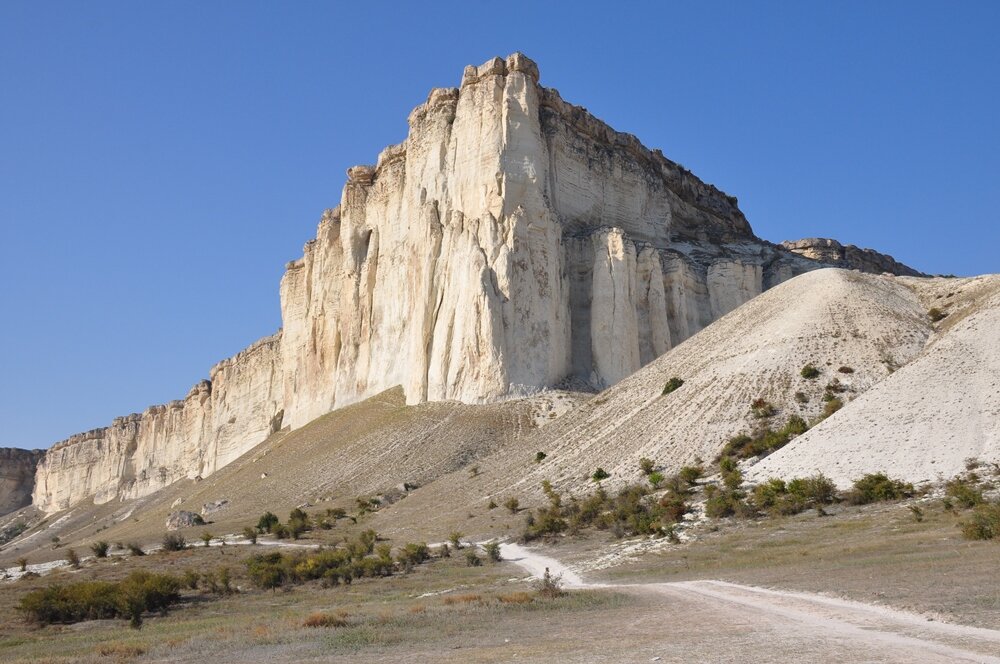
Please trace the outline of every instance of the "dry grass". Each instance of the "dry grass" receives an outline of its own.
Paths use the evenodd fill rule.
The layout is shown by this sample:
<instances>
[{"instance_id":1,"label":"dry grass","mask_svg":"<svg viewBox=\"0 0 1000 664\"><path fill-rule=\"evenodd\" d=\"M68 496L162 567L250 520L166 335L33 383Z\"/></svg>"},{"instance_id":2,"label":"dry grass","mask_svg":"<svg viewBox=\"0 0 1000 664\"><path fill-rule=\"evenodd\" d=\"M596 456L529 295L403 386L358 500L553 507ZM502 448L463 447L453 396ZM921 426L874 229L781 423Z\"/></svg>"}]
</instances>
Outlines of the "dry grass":
<instances>
[{"instance_id":1,"label":"dry grass","mask_svg":"<svg viewBox=\"0 0 1000 664\"><path fill-rule=\"evenodd\" d=\"M335 614L331 613L317 612L310 614L303 622L303 627L318 628L343 627L348 625L347 617L348 615L344 610Z\"/></svg>"},{"instance_id":2,"label":"dry grass","mask_svg":"<svg viewBox=\"0 0 1000 664\"><path fill-rule=\"evenodd\" d=\"M112 657L118 660L131 659L146 654L147 648L139 644L120 642L109 642L101 644L95 649L98 654L104 657Z\"/></svg>"}]
</instances>

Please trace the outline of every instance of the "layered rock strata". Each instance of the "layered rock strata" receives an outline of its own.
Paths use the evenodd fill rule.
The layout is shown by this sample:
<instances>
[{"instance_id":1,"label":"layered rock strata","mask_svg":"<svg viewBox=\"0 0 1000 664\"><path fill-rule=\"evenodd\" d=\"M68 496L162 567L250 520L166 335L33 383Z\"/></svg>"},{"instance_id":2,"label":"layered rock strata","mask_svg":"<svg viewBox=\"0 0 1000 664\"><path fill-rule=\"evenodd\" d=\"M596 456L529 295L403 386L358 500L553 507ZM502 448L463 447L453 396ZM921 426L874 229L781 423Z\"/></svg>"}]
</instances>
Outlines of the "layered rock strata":
<instances>
[{"instance_id":1,"label":"layered rock strata","mask_svg":"<svg viewBox=\"0 0 1000 664\"><path fill-rule=\"evenodd\" d=\"M184 400L114 421L111 427L76 436L52 448L39 468L34 500L44 511L58 510L92 496L96 502L144 495L183 477L207 476L284 425L298 427L329 411L401 384L409 403L437 400L487 402L535 392L569 381L602 388L615 383L768 287L820 264L756 238L734 199L628 135L620 133L540 84L537 66L521 54L466 68L459 88L436 89L410 114L408 139L381 152L375 165L350 168L339 206L326 212L301 259L289 263L280 286L283 330L212 369L211 381L198 384Z\"/></svg>"},{"instance_id":2,"label":"layered rock strata","mask_svg":"<svg viewBox=\"0 0 1000 664\"><path fill-rule=\"evenodd\" d=\"M854 245L844 245L834 239L822 238L808 238L795 241L785 241L781 243L782 247L798 255L833 266L875 274L888 273L900 276L908 276L923 277L928 276L898 261L891 256L868 248L860 248Z\"/></svg>"}]
</instances>

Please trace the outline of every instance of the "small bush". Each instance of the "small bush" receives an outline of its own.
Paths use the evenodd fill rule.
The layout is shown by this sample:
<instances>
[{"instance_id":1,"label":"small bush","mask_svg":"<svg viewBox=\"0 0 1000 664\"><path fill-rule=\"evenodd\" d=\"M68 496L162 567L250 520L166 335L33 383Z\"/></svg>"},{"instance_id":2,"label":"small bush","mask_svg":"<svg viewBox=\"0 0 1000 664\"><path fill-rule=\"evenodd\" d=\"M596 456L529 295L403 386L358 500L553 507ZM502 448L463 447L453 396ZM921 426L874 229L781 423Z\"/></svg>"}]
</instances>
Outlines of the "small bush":
<instances>
[{"instance_id":1,"label":"small bush","mask_svg":"<svg viewBox=\"0 0 1000 664\"><path fill-rule=\"evenodd\" d=\"M492 499L488 502L487 507L487 509L490 510L496 509L498 506L496 502Z\"/></svg>"},{"instance_id":2,"label":"small bush","mask_svg":"<svg viewBox=\"0 0 1000 664\"><path fill-rule=\"evenodd\" d=\"M744 434L731 438L720 454L720 458L733 457L744 459L768 454L786 445L793 437L801 434L808 430L808 424L800 417L793 414L782 428L777 430L766 428L755 433L753 437Z\"/></svg>"},{"instance_id":3,"label":"small bush","mask_svg":"<svg viewBox=\"0 0 1000 664\"><path fill-rule=\"evenodd\" d=\"M667 395L680 388L684 383L682 379L678 377L672 377L667 381L661 395Z\"/></svg>"},{"instance_id":4,"label":"small bush","mask_svg":"<svg viewBox=\"0 0 1000 664\"><path fill-rule=\"evenodd\" d=\"M256 527L259 533L271 533L274 527L280 523L280 519L275 515L269 511L266 511L259 519Z\"/></svg>"},{"instance_id":5,"label":"small bush","mask_svg":"<svg viewBox=\"0 0 1000 664\"><path fill-rule=\"evenodd\" d=\"M27 571L28 559L24 557L20 557L16 561L20 570L22 573Z\"/></svg>"},{"instance_id":6,"label":"small bush","mask_svg":"<svg viewBox=\"0 0 1000 664\"><path fill-rule=\"evenodd\" d=\"M653 489L658 488L663 481L664 481L664 477L662 473L655 471L647 475L647 479Z\"/></svg>"},{"instance_id":7,"label":"small bush","mask_svg":"<svg viewBox=\"0 0 1000 664\"><path fill-rule=\"evenodd\" d=\"M519 511L520 505L519 500L515 497L511 497L506 500L504 504L505 508L509 510L511 514L515 514Z\"/></svg>"},{"instance_id":8,"label":"small bush","mask_svg":"<svg viewBox=\"0 0 1000 664\"><path fill-rule=\"evenodd\" d=\"M257 544L258 538L258 531L252 527L248 526L244 528L243 533L244 538L251 544L253 545Z\"/></svg>"},{"instance_id":9,"label":"small bush","mask_svg":"<svg viewBox=\"0 0 1000 664\"><path fill-rule=\"evenodd\" d=\"M90 548L96 558L106 558L108 554L110 547L109 543L105 541L98 541L91 545Z\"/></svg>"},{"instance_id":10,"label":"small bush","mask_svg":"<svg viewBox=\"0 0 1000 664\"><path fill-rule=\"evenodd\" d=\"M453 531L449 536L449 541L452 547L456 549L461 549L461 539L464 534L458 531Z\"/></svg>"},{"instance_id":11,"label":"small bush","mask_svg":"<svg viewBox=\"0 0 1000 664\"><path fill-rule=\"evenodd\" d=\"M482 559L476 554L475 550L470 548L465 553L465 559L468 566L473 567L477 567L482 565Z\"/></svg>"},{"instance_id":12,"label":"small bush","mask_svg":"<svg viewBox=\"0 0 1000 664\"><path fill-rule=\"evenodd\" d=\"M1000 503L978 504L968 518L964 519L959 525L965 538L975 540L988 540L1000 538Z\"/></svg>"},{"instance_id":13,"label":"small bush","mask_svg":"<svg viewBox=\"0 0 1000 664\"><path fill-rule=\"evenodd\" d=\"M66 559L70 566L75 569L79 568L80 564L80 560L79 556L74 549L71 548L66 551Z\"/></svg>"},{"instance_id":14,"label":"small bush","mask_svg":"<svg viewBox=\"0 0 1000 664\"><path fill-rule=\"evenodd\" d=\"M316 628L345 627L348 623L345 616L328 613L316 612L308 616L303 623L303 627Z\"/></svg>"},{"instance_id":15,"label":"small bush","mask_svg":"<svg viewBox=\"0 0 1000 664\"><path fill-rule=\"evenodd\" d=\"M825 401L822 414L822 418L826 418L840 410L843 406L843 401L840 399L835 397Z\"/></svg>"},{"instance_id":16,"label":"small bush","mask_svg":"<svg viewBox=\"0 0 1000 664\"><path fill-rule=\"evenodd\" d=\"M819 376L821 371L811 364L807 364L801 368L800 374L803 378L811 380Z\"/></svg>"},{"instance_id":17,"label":"small bush","mask_svg":"<svg viewBox=\"0 0 1000 664\"><path fill-rule=\"evenodd\" d=\"M541 463L547 456L546 452L538 451L534 457L535 463Z\"/></svg>"},{"instance_id":18,"label":"small bush","mask_svg":"<svg viewBox=\"0 0 1000 664\"><path fill-rule=\"evenodd\" d=\"M655 469L655 462L648 458L642 457L639 462L641 472L645 475L650 475Z\"/></svg>"},{"instance_id":19,"label":"small bush","mask_svg":"<svg viewBox=\"0 0 1000 664\"><path fill-rule=\"evenodd\" d=\"M426 543L407 543L397 555L397 561L401 563L405 568L409 568L427 561L430 557L430 550Z\"/></svg>"},{"instance_id":20,"label":"small bush","mask_svg":"<svg viewBox=\"0 0 1000 664\"><path fill-rule=\"evenodd\" d=\"M905 483L899 480L894 480L882 473L872 473L864 476L855 481L852 489L847 495L847 500L852 504L858 505L897 500L912 496L914 492L913 484Z\"/></svg>"},{"instance_id":21,"label":"small bush","mask_svg":"<svg viewBox=\"0 0 1000 664\"><path fill-rule=\"evenodd\" d=\"M536 584L536 594L541 597L549 599L557 598L563 594L561 576L551 574L550 570L546 567L542 578Z\"/></svg>"},{"instance_id":22,"label":"small bush","mask_svg":"<svg viewBox=\"0 0 1000 664\"><path fill-rule=\"evenodd\" d=\"M191 569L185 569L181 577L181 579L183 586L193 590L197 589L202 577L201 574Z\"/></svg>"},{"instance_id":23,"label":"small bush","mask_svg":"<svg viewBox=\"0 0 1000 664\"><path fill-rule=\"evenodd\" d=\"M945 487L947 497L954 499L962 508L972 508L985 502L982 490L971 481L965 478L954 478L946 483Z\"/></svg>"},{"instance_id":24,"label":"small bush","mask_svg":"<svg viewBox=\"0 0 1000 664\"><path fill-rule=\"evenodd\" d=\"M202 540L205 547L209 547L212 539L213 539L213 535L209 532L205 532L201 534L200 539Z\"/></svg>"},{"instance_id":25,"label":"small bush","mask_svg":"<svg viewBox=\"0 0 1000 664\"><path fill-rule=\"evenodd\" d=\"M140 545L134 542L129 542L131 543L126 544L126 548L132 556L143 556L147 554L145 552Z\"/></svg>"},{"instance_id":26,"label":"small bush","mask_svg":"<svg viewBox=\"0 0 1000 664\"><path fill-rule=\"evenodd\" d=\"M928 311L928 315L932 322L938 322L942 320L949 315L948 313L943 311L935 306Z\"/></svg>"},{"instance_id":27,"label":"small bush","mask_svg":"<svg viewBox=\"0 0 1000 664\"><path fill-rule=\"evenodd\" d=\"M502 557L499 542L489 542L482 546L489 560L494 563L502 561Z\"/></svg>"},{"instance_id":28,"label":"small bush","mask_svg":"<svg viewBox=\"0 0 1000 664\"><path fill-rule=\"evenodd\" d=\"M755 418L762 419L774 416L777 412L776 408L769 402L762 398L757 398L751 404L751 413Z\"/></svg>"},{"instance_id":29,"label":"small bush","mask_svg":"<svg viewBox=\"0 0 1000 664\"><path fill-rule=\"evenodd\" d=\"M796 401L799 403L804 404L809 402L809 397L805 393L801 391L797 391L794 396Z\"/></svg>"},{"instance_id":30,"label":"small bush","mask_svg":"<svg viewBox=\"0 0 1000 664\"><path fill-rule=\"evenodd\" d=\"M692 466L683 466L678 473L681 480L692 486L695 485L704 473L704 468L700 464Z\"/></svg>"},{"instance_id":31,"label":"small bush","mask_svg":"<svg viewBox=\"0 0 1000 664\"><path fill-rule=\"evenodd\" d=\"M596 482L599 482L610 477L610 474L603 469L602 467L598 467L592 475L591 479Z\"/></svg>"},{"instance_id":32,"label":"small bush","mask_svg":"<svg viewBox=\"0 0 1000 664\"><path fill-rule=\"evenodd\" d=\"M180 551L186 549L187 545L186 541L182 535L177 533L169 533L164 535L162 542L162 549L169 552L176 551Z\"/></svg>"},{"instance_id":33,"label":"small bush","mask_svg":"<svg viewBox=\"0 0 1000 664\"><path fill-rule=\"evenodd\" d=\"M845 374L852 374L854 373L854 369L852 367L848 366L841 366L838 368L838 372Z\"/></svg>"}]
</instances>

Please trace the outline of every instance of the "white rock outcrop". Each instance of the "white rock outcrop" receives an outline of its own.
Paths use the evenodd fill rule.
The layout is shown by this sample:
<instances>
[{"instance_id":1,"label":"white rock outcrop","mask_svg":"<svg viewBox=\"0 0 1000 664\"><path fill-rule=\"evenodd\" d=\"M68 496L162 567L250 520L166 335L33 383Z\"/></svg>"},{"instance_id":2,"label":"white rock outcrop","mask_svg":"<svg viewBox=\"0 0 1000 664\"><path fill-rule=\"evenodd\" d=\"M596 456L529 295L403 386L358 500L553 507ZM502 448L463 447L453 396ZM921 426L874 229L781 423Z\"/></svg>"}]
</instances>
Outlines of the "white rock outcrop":
<instances>
[{"instance_id":1,"label":"white rock outcrop","mask_svg":"<svg viewBox=\"0 0 1000 664\"><path fill-rule=\"evenodd\" d=\"M615 383L765 289L819 264L756 238L735 200L627 134L618 133L581 108L564 102L555 90L540 87L537 65L520 54L466 68L459 88L436 89L410 114L408 139L381 152L375 165L350 168L339 206L325 213L302 258L290 263L280 285L283 330L213 368L209 381L197 384L186 399L117 420L110 427L75 436L53 447L39 466L33 502L44 511L55 511L91 497L97 502L144 495L184 477L208 476L283 426L298 427L331 410L401 384L410 404L434 399L484 402L528 394L571 380L602 388Z\"/></svg>"}]
</instances>

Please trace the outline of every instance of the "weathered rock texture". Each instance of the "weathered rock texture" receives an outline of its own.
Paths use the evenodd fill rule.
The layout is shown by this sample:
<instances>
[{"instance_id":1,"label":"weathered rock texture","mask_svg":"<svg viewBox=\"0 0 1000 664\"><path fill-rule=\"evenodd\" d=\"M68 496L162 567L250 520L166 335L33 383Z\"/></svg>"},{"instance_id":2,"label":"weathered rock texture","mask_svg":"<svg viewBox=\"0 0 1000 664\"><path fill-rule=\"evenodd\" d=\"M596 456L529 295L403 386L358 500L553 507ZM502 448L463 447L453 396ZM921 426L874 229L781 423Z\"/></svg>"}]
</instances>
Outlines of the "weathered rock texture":
<instances>
[{"instance_id":1,"label":"weathered rock texture","mask_svg":"<svg viewBox=\"0 0 1000 664\"><path fill-rule=\"evenodd\" d=\"M143 495L181 478L209 475L283 425L300 426L330 411L401 384L408 403L438 400L485 402L531 393L568 381L603 388L616 382L769 287L819 264L756 238L734 198L699 180L685 169L540 86L537 65L519 54L465 69L460 88L436 89L410 114L408 139L381 152L376 165L350 168L339 206L325 213L302 258L289 263L281 284L283 330L213 369L210 382L197 384L186 400L117 420L108 428L76 436L52 449L39 469L34 502L45 511L58 510L92 495L97 502Z\"/></svg>"},{"instance_id":2,"label":"weathered rock texture","mask_svg":"<svg viewBox=\"0 0 1000 664\"><path fill-rule=\"evenodd\" d=\"M30 504L36 468L44 454L44 450L28 450L13 448L0 448L0 516Z\"/></svg>"},{"instance_id":3,"label":"weathered rock texture","mask_svg":"<svg viewBox=\"0 0 1000 664\"><path fill-rule=\"evenodd\" d=\"M866 248L860 248L854 245L843 245L836 240L824 238L808 238L795 241L784 241L781 246L796 254L833 266L877 274L882 273L889 273L899 276L913 276L922 277L927 275L897 261L892 256Z\"/></svg>"}]
</instances>

